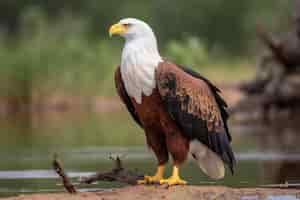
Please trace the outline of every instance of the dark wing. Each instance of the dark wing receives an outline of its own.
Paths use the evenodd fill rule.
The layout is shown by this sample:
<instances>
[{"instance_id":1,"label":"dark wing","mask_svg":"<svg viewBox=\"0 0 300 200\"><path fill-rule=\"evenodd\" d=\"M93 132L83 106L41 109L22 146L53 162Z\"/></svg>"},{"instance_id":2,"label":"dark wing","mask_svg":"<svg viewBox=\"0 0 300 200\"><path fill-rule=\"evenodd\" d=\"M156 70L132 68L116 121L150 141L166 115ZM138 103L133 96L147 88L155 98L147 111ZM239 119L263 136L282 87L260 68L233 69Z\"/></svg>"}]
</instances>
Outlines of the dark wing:
<instances>
[{"instance_id":1,"label":"dark wing","mask_svg":"<svg viewBox=\"0 0 300 200\"><path fill-rule=\"evenodd\" d=\"M235 159L230 144L231 137L228 131L227 123L228 115L225 109L226 105L225 101L220 96L217 91L219 91L215 86L195 72L178 66L169 62L161 62L156 71L156 79L159 92L169 114L182 131L185 136L192 140L197 139L207 146L221 157L224 162L228 164L232 172L235 164Z\"/></svg>"},{"instance_id":2,"label":"dark wing","mask_svg":"<svg viewBox=\"0 0 300 200\"><path fill-rule=\"evenodd\" d=\"M224 127L229 140L231 142L232 139L230 134L229 131L227 123L229 116L229 115L226 109L227 108L227 104L219 94L221 91L207 79L196 72L186 67L182 66L180 66L185 72L194 77L198 79L200 79L206 82L212 92L219 107L221 114L222 119L224 123Z\"/></svg>"},{"instance_id":3,"label":"dark wing","mask_svg":"<svg viewBox=\"0 0 300 200\"><path fill-rule=\"evenodd\" d=\"M131 99L128 95L125 89L125 88L121 75L120 68L119 66L115 72L115 84L118 94L123 102L126 106L129 112L133 118L140 126L141 127L143 127L141 122L138 116L132 103Z\"/></svg>"}]
</instances>

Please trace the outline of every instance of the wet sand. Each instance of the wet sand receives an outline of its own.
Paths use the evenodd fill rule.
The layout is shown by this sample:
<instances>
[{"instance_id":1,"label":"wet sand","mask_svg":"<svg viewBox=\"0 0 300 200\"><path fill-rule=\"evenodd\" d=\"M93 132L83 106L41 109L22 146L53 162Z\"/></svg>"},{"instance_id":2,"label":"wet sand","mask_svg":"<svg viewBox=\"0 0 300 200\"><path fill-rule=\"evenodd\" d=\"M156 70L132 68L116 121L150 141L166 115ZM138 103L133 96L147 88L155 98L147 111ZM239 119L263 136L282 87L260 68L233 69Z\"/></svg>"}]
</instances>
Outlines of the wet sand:
<instances>
[{"instance_id":1,"label":"wet sand","mask_svg":"<svg viewBox=\"0 0 300 200\"><path fill-rule=\"evenodd\" d=\"M45 194L23 195L15 197L6 198L2 199L13 200L84 200L116 200L120 199L125 200L134 200L132 199L147 200L149 199L154 200L160 199L173 200L182 200L186 199L191 200L198 200L200 199L205 200L212 199L221 200L225 199L232 200L261 200L268 199L295 200L300 199L300 189L279 189L257 188L233 188L218 186L175 186L167 188L164 186L129 186L123 188L115 189L111 191L99 192L86 192L73 195L65 193L49 194Z\"/></svg>"}]
</instances>

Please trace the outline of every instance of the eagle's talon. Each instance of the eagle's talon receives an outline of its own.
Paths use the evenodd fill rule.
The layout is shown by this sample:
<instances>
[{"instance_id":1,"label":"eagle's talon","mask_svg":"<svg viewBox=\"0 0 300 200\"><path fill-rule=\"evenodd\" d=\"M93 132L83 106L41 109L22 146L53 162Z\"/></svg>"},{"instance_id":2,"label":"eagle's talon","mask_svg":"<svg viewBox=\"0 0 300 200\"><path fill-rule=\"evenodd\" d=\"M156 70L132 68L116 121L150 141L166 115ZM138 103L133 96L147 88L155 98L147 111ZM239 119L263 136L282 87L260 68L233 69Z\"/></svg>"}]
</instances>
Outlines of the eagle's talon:
<instances>
[{"instance_id":1,"label":"eagle's talon","mask_svg":"<svg viewBox=\"0 0 300 200\"><path fill-rule=\"evenodd\" d=\"M160 180L160 184L166 184L170 186L177 185L186 185L187 183L187 182L183 180L178 177L169 177L171 178L165 179Z\"/></svg>"},{"instance_id":2,"label":"eagle's talon","mask_svg":"<svg viewBox=\"0 0 300 200\"><path fill-rule=\"evenodd\" d=\"M145 175L143 180L138 180L137 183L140 184L151 184L160 183L160 180L164 179L163 178L164 173L165 169L165 165L159 165L157 169L156 174L153 176L149 176Z\"/></svg>"},{"instance_id":3,"label":"eagle's talon","mask_svg":"<svg viewBox=\"0 0 300 200\"><path fill-rule=\"evenodd\" d=\"M178 185L186 185L187 183L187 182L181 179L179 175L179 167L175 165L173 168L172 176L170 178L166 179L159 180L161 185L166 184L169 186Z\"/></svg>"},{"instance_id":4,"label":"eagle's talon","mask_svg":"<svg viewBox=\"0 0 300 200\"><path fill-rule=\"evenodd\" d=\"M164 179L163 178L162 176L156 175L154 176L144 176L144 179L142 180L138 180L138 182L136 183L141 184L151 184L160 183L160 180Z\"/></svg>"},{"instance_id":5,"label":"eagle's talon","mask_svg":"<svg viewBox=\"0 0 300 200\"><path fill-rule=\"evenodd\" d=\"M148 184L147 180L145 179L141 179L143 180L138 180L137 183L138 185L147 184Z\"/></svg>"}]
</instances>

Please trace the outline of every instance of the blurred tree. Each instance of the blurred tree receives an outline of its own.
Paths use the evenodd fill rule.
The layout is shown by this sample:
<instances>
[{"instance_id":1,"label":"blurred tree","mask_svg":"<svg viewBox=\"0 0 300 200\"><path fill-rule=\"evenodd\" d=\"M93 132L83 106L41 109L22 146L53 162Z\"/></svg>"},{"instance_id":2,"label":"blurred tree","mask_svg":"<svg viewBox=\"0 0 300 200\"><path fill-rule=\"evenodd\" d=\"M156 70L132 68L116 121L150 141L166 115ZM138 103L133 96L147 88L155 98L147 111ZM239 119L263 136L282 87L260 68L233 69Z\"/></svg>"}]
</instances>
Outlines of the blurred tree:
<instances>
[{"instance_id":1,"label":"blurred tree","mask_svg":"<svg viewBox=\"0 0 300 200\"><path fill-rule=\"evenodd\" d=\"M62 13L70 12L75 16L84 17L89 25L88 28L91 36L95 37L106 36L109 24L123 17L135 17L143 19L151 23L159 35L160 42L163 44L169 40L182 39L188 36L194 36L201 37L201 39L209 50L217 51L221 51L233 54L240 54L241 50L245 50L253 41L255 35L253 26L260 20L264 20L268 19L273 23L280 23L281 14L274 21L274 10L277 14L282 12L287 13L293 4L293 0L281 1L283 0L271 0L265 1L255 0L247 1L233 0L229 1L223 0L213 0L207 1L191 0L187 1L175 0L154 0L150 1L142 0L132 0L124 1L112 0L108 1L90 0L83 1L78 0L3 0L0 3L0 26L2 31L10 33L18 33L22 14L27 7L36 6L40 7L52 20L59 20Z\"/></svg>"}]
</instances>

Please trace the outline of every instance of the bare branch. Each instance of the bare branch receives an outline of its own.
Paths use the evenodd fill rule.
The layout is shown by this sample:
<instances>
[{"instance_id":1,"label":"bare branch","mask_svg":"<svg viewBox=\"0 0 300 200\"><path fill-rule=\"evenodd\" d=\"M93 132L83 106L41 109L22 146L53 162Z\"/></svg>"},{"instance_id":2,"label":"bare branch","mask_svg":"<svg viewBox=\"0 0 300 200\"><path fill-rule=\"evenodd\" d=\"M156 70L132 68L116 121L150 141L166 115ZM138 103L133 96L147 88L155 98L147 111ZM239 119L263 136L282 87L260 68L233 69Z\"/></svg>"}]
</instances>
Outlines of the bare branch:
<instances>
[{"instance_id":1,"label":"bare branch","mask_svg":"<svg viewBox=\"0 0 300 200\"><path fill-rule=\"evenodd\" d=\"M77 191L75 187L72 183L67 175L64 171L63 166L61 162L58 158L58 155L56 154L54 155L53 168L57 174L61 177L63 184L63 185L68 192L72 194L78 193L77 192Z\"/></svg>"}]
</instances>

